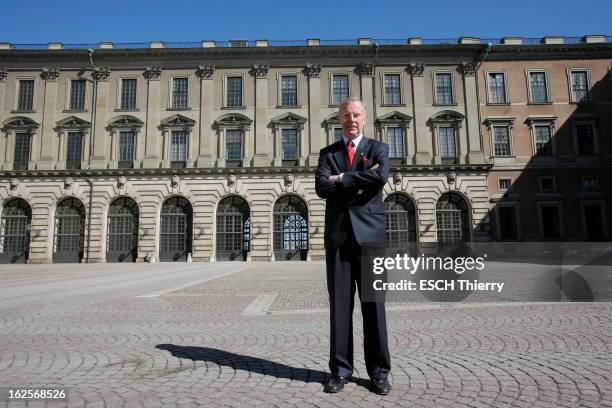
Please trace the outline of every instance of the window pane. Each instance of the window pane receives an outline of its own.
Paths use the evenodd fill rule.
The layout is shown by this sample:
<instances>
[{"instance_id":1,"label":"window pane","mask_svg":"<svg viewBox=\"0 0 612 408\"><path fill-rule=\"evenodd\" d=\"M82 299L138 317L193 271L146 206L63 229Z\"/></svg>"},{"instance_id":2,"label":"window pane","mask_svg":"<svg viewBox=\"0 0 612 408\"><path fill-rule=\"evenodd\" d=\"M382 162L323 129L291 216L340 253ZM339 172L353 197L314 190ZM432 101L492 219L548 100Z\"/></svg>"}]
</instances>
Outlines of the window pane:
<instances>
[{"instance_id":1,"label":"window pane","mask_svg":"<svg viewBox=\"0 0 612 408\"><path fill-rule=\"evenodd\" d=\"M134 132L128 131L120 131L119 146L119 161L134 161Z\"/></svg>"},{"instance_id":2,"label":"window pane","mask_svg":"<svg viewBox=\"0 0 612 408\"><path fill-rule=\"evenodd\" d=\"M171 136L171 144L170 161L186 161L187 141L187 132L183 131L172 131Z\"/></svg>"},{"instance_id":3,"label":"window pane","mask_svg":"<svg viewBox=\"0 0 612 408\"><path fill-rule=\"evenodd\" d=\"M298 160L298 142L297 129L282 129L282 138L283 156L283 160Z\"/></svg>"},{"instance_id":4,"label":"window pane","mask_svg":"<svg viewBox=\"0 0 612 408\"><path fill-rule=\"evenodd\" d=\"M349 81L347 75L333 75L332 80L333 91L332 92L333 95L332 102L333 105L340 105L344 100L348 99L349 95Z\"/></svg>"},{"instance_id":5,"label":"window pane","mask_svg":"<svg viewBox=\"0 0 612 408\"><path fill-rule=\"evenodd\" d=\"M400 87L400 74L388 74L384 76L385 84L385 92L386 104L401 104Z\"/></svg>"},{"instance_id":6,"label":"window pane","mask_svg":"<svg viewBox=\"0 0 612 408\"><path fill-rule=\"evenodd\" d=\"M284 106L297 106L297 76L281 76L281 104Z\"/></svg>"},{"instance_id":7,"label":"window pane","mask_svg":"<svg viewBox=\"0 0 612 408\"><path fill-rule=\"evenodd\" d=\"M82 158L82 132L68 132L67 155L67 162L80 162Z\"/></svg>"},{"instance_id":8,"label":"window pane","mask_svg":"<svg viewBox=\"0 0 612 408\"><path fill-rule=\"evenodd\" d=\"M123 79L122 82L121 107L121 109L136 109L136 100L137 88L136 90L137 80L135 79Z\"/></svg>"},{"instance_id":9,"label":"window pane","mask_svg":"<svg viewBox=\"0 0 612 408\"><path fill-rule=\"evenodd\" d=\"M19 86L18 105L17 109L20 111L33 111L33 100L34 84L34 80L19 80Z\"/></svg>"},{"instance_id":10,"label":"window pane","mask_svg":"<svg viewBox=\"0 0 612 408\"><path fill-rule=\"evenodd\" d=\"M389 158L404 158L404 135L403 128L399 127L388 127L387 130L387 140L389 147Z\"/></svg>"},{"instance_id":11,"label":"window pane","mask_svg":"<svg viewBox=\"0 0 612 408\"><path fill-rule=\"evenodd\" d=\"M510 148L509 131L508 127L502 126L494 126L493 129L494 156L510 156L511 154Z\"/></svg>"},{"instance_id":12,"label":"window pane","mask_svg":"<svg viewBox=\"0 0 612 408\"><path fill-rule=\"evenodd\" d=\"M227 107L238 107L242 106L242 77L227 77Z\"/></svg>"},{"instance_id":13,"label":"window pane","mask_svg":"<svg viewBox=\"0 0 612 408\"><path fill-rule=\"evenodd\" d=\"M531 97L531 101L535 103L543 103L548 101L546 83L546 76L544 72L530 72Z\"/></svg>"},{"instance_id":14,"label":"window pane","mask_svg":"<svg viewBox=\"0 0 612 408\"><path fill-rule=\"evenodd\" d=\"M450 159L455 160L457 156L455 140L455 129L452 127L439 127L440 149L440 155L442 159Z\"/></svg>"},{"instance_id":15,"label":"window pane","mask_svg":"<svg viewBox=\"0 0 612 408\"><path fill-rule=\"evenodd\" d=\"M239 130L227 130L226 133L227 160L240 160L242 157L242 132Z\"/></svg>"},{"instance_id":16,"label":"window pane","mask_svg":"<svg viewBox=\"0 0 612 408\"><path fill-rule=\"evenodd\" d=\"M83 110L85 105L85 90L86 80L72 80L71 85L70 102L69 109L74 110Z\"/></svg>"},{"instance_id":17,"label":"window pane","mask_svg":"<svg viewBox=\"0 0 612 408\"><path fill-rule=\"evenodd\" d=\"M188 108L188 78L173 78L173 83L172 108Z\"/></svg>"},{"instance_id":18,"label":"window pane","mask_svg":"<svg viewBox=\"0 0 612 408\"><path fill-rule=\"evenodd\" d=\"M580 102L588 100L587 71L571 71L572 93L572 97L574 102Z\"/></svg>"},{"instance_id":19,"label":"window pane","mask_svg":"<svg viewBox=\"0 0 612 408\"><path fill-rule=\"evenodd\" d=\"M535 126L536 151L536 155L552 155L551 135L551 131L549 126Z\"/></svg>"},{"instance_id":20,"label":"window pane","mask_svg":"<svg viewBox=\"0 0 612 408\"><path fill-rule=\"evenodd\" d=\"M342 140L343 131L342 128L334 128L334 140L337 141Z\"/></svg>"},{"instance_id":21,"label":"window pane","mask_svg":"<svg viewBox=\"0 0 612 408\"><path fill-rule=\"evenodd\" d=\"M490 103L506 103L505 87L504 80L504 73L489 73L489 94Z\"/></svg>"},{"instance_id":22,"label":"window pane","mask_svg":"<svg viewBox=\"0 0 612 408\"><path fill-rule=\"evenodd\" d=\"M593 126L589 124L583 124L579 125L576 125L576 129L578 149L578 155L591 155L595 153L594 148L594 137Z\"/></svg>"},{"instance_id":23,"label":"window pane","mask_svg":"<svg viewBox=\"0 0 612 408\"><path fill-rule=\"evenodd\" d=\"M27 165L29 160L30 154L31 135L28 133L16 133L15 137L16 137L15 141L14 158L15 169L27 169Z\"/></svg>"},{"instance_id":24,"label":"window pane","mask_svg":"<svg viewBox=\"0 0 612 408\"><path fill-rule=\"evenodd\" d=\"M451 78L452 78L450 73L437 73L435 77L436 81L436 103L441 104L450 104L453 102L452 97L452 91Z\"/></svg>"}]
</instances>

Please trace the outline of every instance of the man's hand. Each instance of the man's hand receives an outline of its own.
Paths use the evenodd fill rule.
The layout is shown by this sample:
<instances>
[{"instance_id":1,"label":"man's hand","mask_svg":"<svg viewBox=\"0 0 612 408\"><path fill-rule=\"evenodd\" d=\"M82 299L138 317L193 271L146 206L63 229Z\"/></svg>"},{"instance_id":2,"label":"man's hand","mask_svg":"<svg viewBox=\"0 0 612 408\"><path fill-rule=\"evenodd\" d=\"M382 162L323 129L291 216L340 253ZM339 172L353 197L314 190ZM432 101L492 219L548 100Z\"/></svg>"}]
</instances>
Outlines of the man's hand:
<instances>
[{"instance_id":1,"label":"man's hand","mask_svg":"<svg viewBox=\"0 0 612 408\"><path fill-rule=\"evenodd\" d=\"M329 181L337 183L338 182L340 182L340 176L338 175L330 175L329 177Z\"/></svg>"}]
</instances>

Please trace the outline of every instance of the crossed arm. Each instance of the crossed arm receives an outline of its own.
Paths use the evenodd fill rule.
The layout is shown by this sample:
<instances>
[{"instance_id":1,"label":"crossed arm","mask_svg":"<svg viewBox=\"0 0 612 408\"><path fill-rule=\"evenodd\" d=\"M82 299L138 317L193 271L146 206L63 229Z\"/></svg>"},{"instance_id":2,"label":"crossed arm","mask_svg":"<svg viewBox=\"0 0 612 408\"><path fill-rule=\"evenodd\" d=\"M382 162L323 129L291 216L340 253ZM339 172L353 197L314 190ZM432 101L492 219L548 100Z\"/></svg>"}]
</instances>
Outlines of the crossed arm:
<instances>
[{"instance_id":1,"label":"crossed arm","mask_svg":"<svg viewBox=\"0 0 612 408\"><path fill-rule=\"evenodd\" d=\"M315 187L317 195L322 198L328 198L336 196L344 197L348 194L356 194L358 190L380 190L388 180L389 172L389 147L385 144L381 144L375 152L372 158L373 166L367 170L343 172L341 182L338 174L332 174L332 170L330 165L331 155L327 154L319 156L318 166L315 175Z\"/></svg>"}]
</instances>

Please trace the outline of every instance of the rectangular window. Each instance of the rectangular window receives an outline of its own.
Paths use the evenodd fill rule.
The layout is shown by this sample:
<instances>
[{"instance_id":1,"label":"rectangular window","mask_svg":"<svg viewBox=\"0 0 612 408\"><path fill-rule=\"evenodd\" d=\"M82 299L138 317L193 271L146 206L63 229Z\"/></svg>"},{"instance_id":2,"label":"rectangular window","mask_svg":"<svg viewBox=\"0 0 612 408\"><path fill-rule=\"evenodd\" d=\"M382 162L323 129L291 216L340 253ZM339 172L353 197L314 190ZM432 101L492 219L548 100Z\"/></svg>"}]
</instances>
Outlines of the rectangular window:
<instances>
[{"instance_id":1,"label":"rectangular window","mask_svg":"<svg viewBox=\"0 0 612 408\"><path fill-rule=\"evenodd\" d=\"M17 110L20 111L32 111L33 109L34 80L20 80L19 83L18 101Z\"/></svg>"},{"instance_id":2,"label":"rectangular window","mask_svg":"<svg viewBox=\"0 0 612 408\"><path fill-rule=\"evenodd\" d=\"M550 126L546 125L546 126L534 126L535 139L536 155L542 156L543 155L552 155L552 151L551 130Z\"/></svg>"},{"instance_id":3,"label":"rectangular window","mask_svg":"<svg viewBox=\"0 0 612 408\"><path fill-rule=\"evenodd\" d=\"M513 241L518 239L517 221L516 212L516 207L512 206L501 206L497 208L499 215L499 232L500 240Z\"/></svg>"},{"instance_id":4,"label":"rectangular window","mask_svg":"<svg viewBox=\"0 0 612 408\"><path fill-rule=\"evenodd\" d=\"M546 72L529 72L530 87L530 91L531 103L544 103L548 102L548 98L546 78Z\"/></svg>"},{"instance_id":5,"label":"rectangular window","mask_svg":"<svg viewBox=\"0 0 612 408\"><path fill-rule=\"evenodd\" d=\"M583 102L588 101L588 82L587 71L582 70L578 71L570 71L571 84L572 102Z\"/></svg>"},{"instance_id":6,"label":"rectangular window","mask_svg":"<svg viewBox=\"0 0 612 408\"><path fill-rule=\"evenodd\" d=\"M505 80L503 73L488 73L489 97L489 103L500 104L506 103Z\"/></svg>"},{"instance_id":7,"label":"rectangular window","mask_svg":"<svg viewBox=\"0 0 612 408\"><path fill-rule=\"evenodd\" d=\"M604 228L604 224L602 215L604 211L602 204L596 203L583 204L585 240L590 241L601 241L605 239Z\"/></svg>"},{"instance_id":8,"label":"rectangular window","mask_svg":"<svg viewBox=\"0 0 612 408\"><path fill-rule=\"evenodd\" d=\"M494 156L511 156L511 148L510 143L509 128L506 126L493 126L493 134Z\"/></svg>"},{"instance_id":9,"label":"rectangular window","mask_svg":"<svg viewBox=\"0 0 612 408\"><path fill-rule=\"evenodd\" d=\"M498 190L501 191L508 191L511 189L512 183L512 179L510 178L499 178L498 181Z\"/></svg>"},{"instance_id":10,"label":"rectangular window","mask_svg":"<svg viewBox=\"0 0 612 408\"><path fill-rule=\"evenodd\" d=\"M14 157L13 161L15 170L27 170L30 156L31 134L23 132L15 133L15 140Z\"/></svg>"},{"instance_id":11,"label":"rectangular window","mask_svg":"<svg viewBox=\"0 0 612 408\"><path fill-rule=\"evenodd\" d=\"M134 150L135 134L133 131L121 131L119 134L119 168L129 168L133 167L134 154Z\"/></svg>"},{"instance_id":12,"label":"rectangular window","mask_svg":"<svg viewBox=\"0 0 612 408\"><path fill-rule=\"evenodd\" d=\"M170 160L176 162L181 161L185 161L187 156L187 131L171 131L171 143Z\"/></svg>"},{"instance_id":13,"label":"rectangular window","mask_svg":"<svg viewBox=\"0 0 612 408\"><path fill-rule=\"evenodd\" d=\"M591 155L595 154L594 145L594 132L592 124L578 124L575 126L576 130L576 135L578 151L578 155Z\"/></svg>"},{"instance_id":14,"label":"rectangular window","mask_svg":"<svg viewBox=\"0 0 612 408\"><path fill-rule=\"evenodd\" d=\"M231 160L233 161L242 159L242 132L239 130L226 130L226 146L227 160Z\"/></svg>"},{"instance_id":15,"label":"rectangular window","mask_svg":"<svg viewBox=\"0 0 612 408\"><path fill-rule=\"evenodd\" d=\"M82 132L68 132L67 149L67 159L66 168L79 169L82 159L83 137Z\"/></svg>"},{"instance_id":16,"label":"rectangular window","mask_svg":"<svg viewBox=\"0 0 612 408\"><path fill-rule=\"evenodd\" d=\"M339 141L342 140L343 131L342 128L334 128L334 139L335 141Z\"/></svg>"},{"instance_id":17,"label":"rectangular window","mask_svg":"<svg viewBox=\"0 0 612 408\"><path fill-rule=\"evenodd\" d=\"M452 77L451 73L435 73L436 104L453 104L452 89Z\"/></svg>"},{"instance_id":18,"label":"rectangular window","mask_svg":"<svg viewBox=\"0 0 612 408\"><path fill-rule=\"evenodd\" d=\"M173 78L172 104L172 108L188 108L188 78Z\"/></svg>"},{"instance_id":19,"label":"rectangular window","mask_svg":"<svg viewBox=\"0 0 612 408\"><path fill-rule=\"evenodd\" d=\"M297 106L297 76L281 76L281 106Z\"/></svg>"},{"instance_id":20,"label":"rectangular window","mask_svg":"<svg viewBox=\"0 0 612 408\"><path fill-rule=\"evenodd\" d=\"M599 188L598 179L596 176L588 176L582 178L582 185L583 191L595 191Z\"/></svg>"},{"instance_id":21,"label":"rectangular window","mask_svg":"<svg viewBox=\"0 0 612 408\"><path fill-rule=\"evenodd\" d=\"M69 109L72 110L84 110L85 104L85 96L86 80L71 80L70 96L70 100Z\"/></svg>"},{"instance_id":22,"label":"rectangular window","mask_svg":"<svg viewBox=\"0 0 612 408\"><path fill-rule=\"evenodd\" d=\"M385 104L401 104L400 81L400 74L384 74L385 98Z\"/></svg>"},{"instance_id":23,"label":"rectangular window","mask_svg":"<svg viewBox=\"0 0 612 408\"><path fill-rule=\"evenodd\" d=\"M349 98L349 80L348 75L332 75L332 105L339 105L347 99Z\"/></svg>"},{"instance_id":24,"label":"rectangular window","mask_svg":"<svg viewBox=\"0 0 612 408\"><path fill-rule=\"evenodd\" d=\"M455 134L455 127L440 127L439 130L440 152L441 159L443 164L455 164L457 160L457 156Z\"/></svg>"},{"instance_id":25,"label":"rectangular window","mask_svg":"<svg viewBox=\"0 0 612 408\"><path fill-rule=\"evenodd\" d=\"M400 127L387 127L387 141L389 148L389 158L404 158L404 129Z\"/></svg>"},{"instance_id":26,"label":"rectangular window","mask_svg":"<svg viewBox=\"0 0 612 408\"><path fill-rule=\"evenodd\" d=\"M282 129L282 142L283 160L297 160L299 155L298 142L298 138L297 129Z\"/></svg>"},{"instance_id":27,"label":"rectangular window","mask_svg":"<svg viewBox=\"0 0 612 408\"><path fill-rule=\"evenodd\" d=\"M556 191L556 187L555 178L553 177L542 177L539 179L540 183L540 190L543 192L552 192Z\"/></svg>"},{"instance_id":28,"label":"rectangular window","mask_svg":"<svg viewBox=\"0 0 612 408\"><path fill-rule=\"evenodd\" d=\"M242 91L243 93L242 84L242 77L227 77L227 84L226 107L241 107L243 103L242 100Z\"/></svg>"},{"instance_id":29,"label":"rectangular window","mask_svg":"<svg viewBox=\"0 0 612 408\"><path fill-rule=\"evenodd\" d=\"M544 204L540 206L540 220L542 228L542 239L547 240L557 241L561 239L560 216L560 209L559 205L555 204Z\"/></svg>"},{"instance_id":30,"label":"rectangular window","mask_svg":"<svg viewBox=\"0 0 612 408\"><path fill-rule=\"evenodd\" d=\"M122 79L121 100L121 109L136 109L137 85L137 79Z\"/></svg>"}]
</instances>

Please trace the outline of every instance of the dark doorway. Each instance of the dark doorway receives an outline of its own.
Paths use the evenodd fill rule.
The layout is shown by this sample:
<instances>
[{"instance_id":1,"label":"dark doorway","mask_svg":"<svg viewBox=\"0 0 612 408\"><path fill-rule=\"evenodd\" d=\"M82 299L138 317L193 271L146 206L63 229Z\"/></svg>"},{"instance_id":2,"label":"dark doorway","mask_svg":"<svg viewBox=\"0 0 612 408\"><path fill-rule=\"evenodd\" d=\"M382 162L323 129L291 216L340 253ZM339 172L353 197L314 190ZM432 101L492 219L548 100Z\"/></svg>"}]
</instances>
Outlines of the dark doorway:
<instances>
[{"instance_id":1,"label":"dark doorway","mask_svg":"<svg viewBox=\"0 0 612 408\"><path fill-rule=\"evenodd\" d=\"M300 197L288 195L281 198L275 203L273 211L273 248L276 261L303 260L307 260L308 246L308 213L306 204Z\"/></svg>"},{"instance_id":2,"label":"dark doorway","mask_svg":"<svg viewBox=\"0 0 612 408\"><path fill-rule=\"evenodd\" d=\"M188 258L188 254L192 252L192 207L188 200L182 197L173 197L164 202L161 212L160 225L160 261L180 262L181 261L186 262Z\"/></svg>"},{"instance_id":3,"label":"dark doorway","mask_svg":"<svg viewBox=\"0 0 612 408\"><path fill-rule=\"evenodd\" d=\"M138 254L138 240L139 210L135 201L125 196L114 201L109 208L108 219L108 225L106 257L107 262L135 262Z\"/></svg>"},{"instance_id":4,"label":"dark doorway","mask_svg":"<svg viewBox=\"0 0 612 408\"><path fill-rule=\"evenodd\" d=\"M250 213L248 203L242 198L235 196L230 196L221 201L217 210L216 223L216 256L218 261L246 261L248 252L250 249Z\"/></svg>"},{"instance_id":5,"label":"dark doorway","mask_svg":"<svg viewBox=\"0 0 612 408\"><path fill-rule=\"evenodd\" d=\"M31 216L32 218L31 208L25 200L18 198L9 201L4 205L0 222L0 263L26 263L29 255L30 232L31 228Z\"/></svg>"},{"instance_id":6,"label":"dark doorway","mask_svg":"<svg viewBox=\"0 0 612 408\"><path fill-rule=\"evenodd\" d=\"M85 208L81 202L75 198L69 198L61 201L57 207L54 222L53 263L79 263L83 257L84 247L85 217Z\"/></svg>"}]
</instances>

